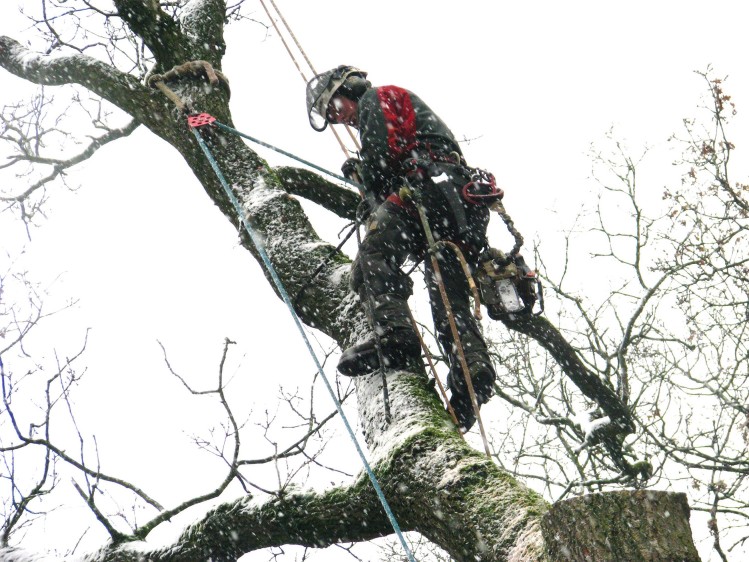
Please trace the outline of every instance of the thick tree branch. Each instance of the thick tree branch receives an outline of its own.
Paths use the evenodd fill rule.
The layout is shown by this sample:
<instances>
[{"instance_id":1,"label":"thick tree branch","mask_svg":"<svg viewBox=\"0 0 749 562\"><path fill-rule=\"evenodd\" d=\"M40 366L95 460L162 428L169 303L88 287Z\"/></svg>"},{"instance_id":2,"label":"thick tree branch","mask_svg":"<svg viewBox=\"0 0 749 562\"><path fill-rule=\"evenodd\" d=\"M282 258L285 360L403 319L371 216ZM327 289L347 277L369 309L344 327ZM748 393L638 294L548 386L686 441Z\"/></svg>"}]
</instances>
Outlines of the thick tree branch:
<instances>
[{"instance_id":1,"label":"thick tree branch","mask_svg":"<svg viewBox=\"0 0 749 562\"><path fill-rule=\"evenodd\" d=\"M121 72L105 63L81 54L62 56L47 56L32 52L10 37L0 36L0 67L19 77L35 84L50 85L79 84L122 109L140 121L145 122L149 114L155 113L151 92L130 75ZM153 114L148 121L153 122Z\"/></svg>"},{"instance_id":2,"label":"thick tree branch","mask_svg":"<svg viewBox=\"0 0 749 562\"><path fill-rule=\"evenodd\" d=\"M265 249L292 300L305 285L303 296L295 303L297 312L305 323L318 328L342 345L357 338L366 322L364 316L348 286L349 258L340 253L332 259L330 267L315 277L311 284L307 284L317 265L329 256L334 247L320 239L305 214L298 200L281 190L281 181L273 169L236 136L213 131L207 134L207 140L220 167L239 200L252 227L265 241ZM237 224L236 212L229 203L214 173L203 156L186 153L185 157L209 194L233 223ZM243 245L257 257L257 251L240 227ZM194 148L188 145L187 150Z\"/></svg>"},{"instance_id":3,"label":"thick tree branch","mask_svg":"<svg viewBox=\"0 0 749 562\"><path fill-rule=\"evenodd\" d=\"M189 60L190 47L189 43L181 31L177 22L169 15L161 9L158 0L114 0L115 7L132 32L142 39L144 43L153 54L160 68L166 69Z\"/></svg>"},{"instance_id":4,"label":"thick tree branch","mask_svg":"<svg viewBox=\"0 0 749 562\"><path fill-rule=\"evenodd\" d=\"M416 530L446 548L458 562L481 560L539 562L545 560L539 520L549 507L540 497L499 469L490 459L470 448L461 438L423 376L401 372L388 375L394 418L391 425L382 428L382 404L378 377L365 377L359 390L362 413L372 455L372 465L402 531ZM320 493L302 493L275 498L260 506L253 506L247 497L219 506L200 521L190 526L174 544L163 550L144 552L137 544L123 545L99 552L90 558L90 562L128 562L145 558L153 562L178 562L199 560L232 561L253 550L286 544L320 547L340 542L361 541L391 534L392 529L368 479L362 477L353 485Z\"/></svg>"},{"instance_id":5,"label":"thick tree branch","mask_svg":"<svg viewBox=\"0 0 749 562\"><path fill-rule=\"evenodd\" d=\"M217 68L221 68L221 61L226 49L226 45L223 36L224 25L227 15L227 9L225 0L195 0L187 7L182 19L183 28L188 37L199 38L198 42L193 40L193 50L203 54L198 58L208 61Z\"/></svg>"},{"instance_id":6,"label":"thick tree branch","mask_svg":"<svg viewBox=\"0 0 749 562\"><path fill-rule=\"evenodd\" d=\"M287 544L296 544L313 547L322 547L342 542L355 542L388 535L392 530L372 488L366 480L360 480L351 487L337 488L321 493L302 493L276 498L262 505L253 505L249 497L221 505L207 514L202 520L187 528L175 544L163 550L142 552L137 543L123 545L108 552L104 550L89 558L92 562L122 562L143 560L144 555L150 562L194 562L198 560L212 560L216 562L233 562L244 554L258 549Z\"/></svg>"},{"instance_id":7,"label":"thick tree branch","mask_svg":"<svg viewBox=\"0 0 749 562\"><path fill-rule=\"evenodd\" d=\"M157 0L115 0L115 5L120 15L133 33L140 37L154 56L157 62L155 70L159 72L195 59L206 60L218 68L226 48L223 36L223 29L226 16L226 3L222 0L194 0L185 7L181 23L162 10Z\"/></svg>"},{"instance_id":8,"label":"thick tree branch","mask_svg":"<svg viewBox=\"0 0 749 562\"><path fill-rule=\"evenodd\" d=\"M293 167L276 167L275 171L281 182L281 188L290 193L316 203L340 217L349 220L355 220L357 206L361 201L359 194L351 190L342 187L326 180L321 176L306 169Z\"/></svg>"}]
</instances>

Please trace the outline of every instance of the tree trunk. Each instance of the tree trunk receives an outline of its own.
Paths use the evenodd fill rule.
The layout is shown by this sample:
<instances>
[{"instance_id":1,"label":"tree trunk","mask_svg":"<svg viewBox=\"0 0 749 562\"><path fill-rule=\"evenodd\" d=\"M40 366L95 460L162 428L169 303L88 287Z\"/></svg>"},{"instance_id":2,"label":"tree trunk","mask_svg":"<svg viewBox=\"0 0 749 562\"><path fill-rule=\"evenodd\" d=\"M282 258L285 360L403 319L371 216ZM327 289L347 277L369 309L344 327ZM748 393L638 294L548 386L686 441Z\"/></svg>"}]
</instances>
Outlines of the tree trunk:
<instances>
[{"instance_id":1,"label":"tree trunk","mask_svg":"<svg viewBox=\"0 0 749 562\"><path fill-rule=\"evenodd\" d=\"M688 526L689 513L684 497L652 492L622 492L566 501L550 508L543 499L465 443L424 374L400 372L388 374L392 423L385 422L380 375L359 378L357 384L360 416L375 473L402 529L420 532L462 562L594 560L697 560ZM170 562L231 561L255 549L291 543L320 547L342 541L362 541L393 532L368 481L362 476L350 486L319 493L297 493L254 506L247 497L224 504L188 528L171 548L153 551L133 543L108 546L88 558L91 562L148 560ZM332 247L319 239L298 202L283 189L304 191L344 216L351 214L351 197L327 197L327 183L285 170L278 174L236 137L213 131L207 139L248 219L263 240L268 253L292 300ZM30 55L17 41L0 37L0 65L27 80L48 85L76 82L116 104L177 149L220 209L235 226L239 220L181 116L160 96L128 76L84 55L51 58ZM348 291L348 259L340 253L303 293L296 310L302 320L346 346L369 330L357 298ZM169 68L171 56L214 59L220 63L222 17L200 19L212 41L186 40L176 26L167 25L160 10L146 18L137 15L146 4L122 0L116 2L125 17L139 23L132 29L153 43L156 55L164 57L159 67ZM192 78L173 85L178 94L231 125L227 95ZM167 32L171 47L159 51L158 30ZM206 11L223 9L222 1L196 3ZM219 45L207 54L194 46ZM257 257L256 250L243 235L244 246Z\"/></svg>"},{"instance_id":2,"label":"tree trunk","mask_svg":"<svg viewBox=\"0 0 749 562\"><path fill-rule=\"evenodd\" d=\"M560 561L623 562L633 561L650 562L699 562L699 557L693 543L689 521L689 508L685 494L647 490L593 494L559 502L551 507L542 520L541 526L551 560Z\"/></svg>"}]
</instances>

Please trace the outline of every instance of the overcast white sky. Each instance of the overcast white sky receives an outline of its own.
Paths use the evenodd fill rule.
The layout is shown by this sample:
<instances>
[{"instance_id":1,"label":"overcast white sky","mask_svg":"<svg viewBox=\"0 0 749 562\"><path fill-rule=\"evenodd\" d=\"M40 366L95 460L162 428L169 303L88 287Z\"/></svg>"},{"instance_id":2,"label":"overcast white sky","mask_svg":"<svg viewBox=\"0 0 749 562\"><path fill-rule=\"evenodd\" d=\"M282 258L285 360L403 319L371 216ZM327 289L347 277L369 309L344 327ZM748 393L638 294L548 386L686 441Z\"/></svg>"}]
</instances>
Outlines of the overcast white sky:
<instances>
[{"instance_id":1,"label":"overcast white sky","mask_svg":"<svg viewBox=\"0 0 749 562\"><path fill-rule=\"evenodd\" d=\"M590 162L586 154L591 142L600 141L612 125L636 152L646 143L659 147L681 126L681 118L693 115L705 86L693 72L711 65L739 106L733 137L740 152L749 138L745 112L749 110L746 19L740 1L523 2L363 0L277 1L319 71L344 63L367 70L374 85L393 83L415 91L440 114L458 137L472 139L463 149L470 163L493 170L506 192L505 204L527 239L551 240L587 200ZM102 458L148 489L158 488L161 502L175 501L186 481L197 479L195 467L168 466L176 490L169 490L157 468L172 441L200 428L202 406L178 399L179 387L165 374L156 340L161 340L173 354L176 367L196 381L213 379L225 335L238 342L231 367L236 374L235 393L242 393L257 407L274 407L277 385L304 388L315 370L298 345L291 321L247 253L237 246L235 231L209 201L176 153L144 129L108 147L70 177L81 189L74 194L53 190L48 220L24 243L24 230L0 214L0 244L14 254L24 245L22 263L36 280L48 281L62 274L50 301L79 298L76 309L54 319L32 350L38 357L69 353L91 326L88 357L89 373L78 399L82 424L98 435ZM305 116L304 85L273 31L249 21L229 26L224 70L232 84L232 111L238 129L337 171L343 158L332 135L313 132ZM15 15L18 0L2 0L0 33L23 41L28 31ZM656 174L640 176L641 189L657 196L664 184L677 178L664 157ZM0 104L13 102L28 90L20 81L3 72ZM321 214L320 229L331 241L340 227ZM284 158L260 149L272 164L289 164ZM259 6L252 16L267 21Z\"/></svg>"}]
</instances>

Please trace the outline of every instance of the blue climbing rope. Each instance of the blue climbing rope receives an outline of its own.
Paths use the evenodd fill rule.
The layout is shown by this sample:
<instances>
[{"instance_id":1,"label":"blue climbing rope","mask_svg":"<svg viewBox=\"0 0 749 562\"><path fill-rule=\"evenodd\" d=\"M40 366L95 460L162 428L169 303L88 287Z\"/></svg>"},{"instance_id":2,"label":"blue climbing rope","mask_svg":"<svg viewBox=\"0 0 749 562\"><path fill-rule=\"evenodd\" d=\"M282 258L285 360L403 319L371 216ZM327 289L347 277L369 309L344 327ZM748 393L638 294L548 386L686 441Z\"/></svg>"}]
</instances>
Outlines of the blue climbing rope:
<instances>
[{"instance_id":1,"label":"blue climbing rope","mask_svg":"<svg viewBox=\"0 0 749 562\"><path fill-rule=\"evenodd\" d=\"M357 188L361 194L364 188L359 184L348 179L340 175L336 174L313 163L275 146L241 132L227 125L215 121L211 123L221 129L239 136L259 145L270 149L295 160L321 172L347 184Z\"/></svg>"},{"instance_id":2,"label":"blue climbing rope","mask_svg":"<svg viewBox=\"0 0 749 562\"><path fill-rule=\"evenodd\" d=\"M212 153L194 124L191 129L200 146L231 202L247 233L261 258L290 313L320 374L350 437L362 461L368 476L392 526L411 562L416 562L407 544L400 528L375 475L367 460L330 383L295 310L284 285L271 262L261 239L247 221L244 211L239 201L231 189ZM232 133L236 130L212 120L212 123ZM242 136L247 136L235 131ZM250 138L255 142L262 143Z\"/></svg>"}]
</instances>

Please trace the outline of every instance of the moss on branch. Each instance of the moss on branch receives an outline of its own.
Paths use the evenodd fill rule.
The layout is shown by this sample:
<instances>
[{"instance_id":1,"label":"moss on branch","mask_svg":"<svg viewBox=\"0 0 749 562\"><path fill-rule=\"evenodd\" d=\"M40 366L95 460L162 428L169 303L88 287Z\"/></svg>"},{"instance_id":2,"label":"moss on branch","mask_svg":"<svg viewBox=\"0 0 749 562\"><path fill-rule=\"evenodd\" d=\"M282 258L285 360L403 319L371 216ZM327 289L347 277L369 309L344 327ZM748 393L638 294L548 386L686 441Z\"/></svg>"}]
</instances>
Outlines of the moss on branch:
<instances>
[{"instance_id":1,"label":"moss on branch","mask_svg":"<svg viewBox=\"0 0 749 562\"><path fill-rule=\"evenodd\" d=\"M294 544L311 547L323 547L342 542L359 542L387 535L393 531L372 488L366 478L361 478L351 486L336 488L323 492L299 492L276 497L263 504L256 504L248 497L225 503L213 509L199 521L188 527L174 544L167 548L149 551L140 543L131 543L100 551L88 559L92 562L132 562L146 560L153 562L194 562L198 560L212 560L216 562L233 562L246 553L267 547Z\"/></svg>"},{"instance_id":2,"label":"moss on branch","mask_svg":"<svg viewBox=\"0 0 749 562\"><path fill-rule=\"evenodd\" d=\"M354 220L357 207L361 200L359 194L328 181L319 175L306 169L294 167L279 167L275 170L281 182L281 188L288 192L313 202L332 212L343 219Z\"/></svg>"}]
</instances>

